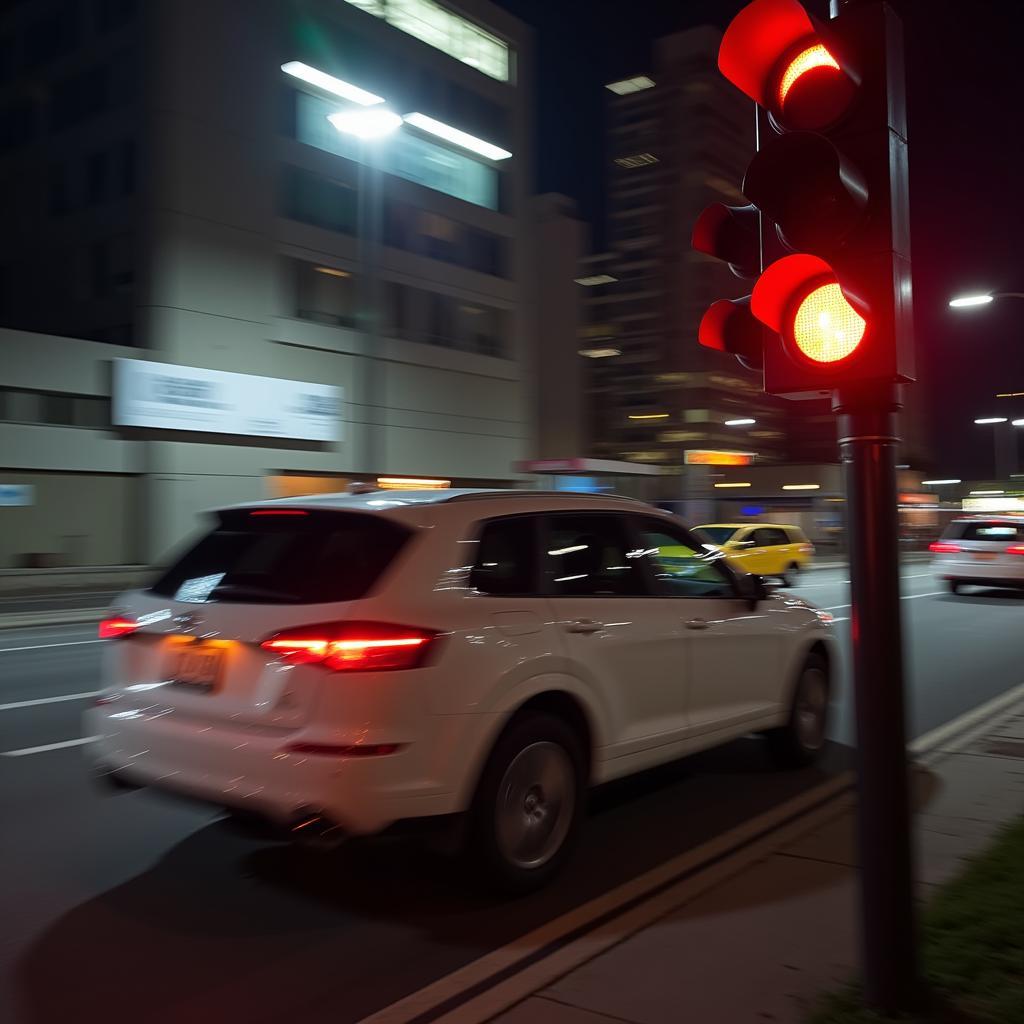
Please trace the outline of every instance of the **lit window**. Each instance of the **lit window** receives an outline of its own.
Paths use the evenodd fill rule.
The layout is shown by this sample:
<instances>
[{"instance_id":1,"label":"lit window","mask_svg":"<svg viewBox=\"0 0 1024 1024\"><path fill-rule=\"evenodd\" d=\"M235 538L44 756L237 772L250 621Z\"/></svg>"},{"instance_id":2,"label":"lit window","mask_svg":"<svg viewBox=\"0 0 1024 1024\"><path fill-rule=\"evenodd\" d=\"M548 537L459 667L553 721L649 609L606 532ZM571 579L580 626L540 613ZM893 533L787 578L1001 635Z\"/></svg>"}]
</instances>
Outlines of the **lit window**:
<instances>
[{"instance_id":1,"label":"lit window","mask_svg":"<svg viewBox=\"0 0 1024 1024\"><path fill-rule=\"evenodd\" d=\"M648 165L658 162L658 158L649 152L646 152L625 157L617 158L614 162L619 166L626 168L633 168Z\"/></svg>"},{"instance_id":2,"label":"lit window","mask_svg":"<svg viewBox=\"0 0 1024 1024\"><path fill-rule=\"evenodd\" d=\"M350 4L376 17L383 19L396 28L499 81L510 81L510 49L505 43L468 20L432 0L345 0Z\"/></svg>"},{"instance_id":3,"label":"lit window","mask_svg":"<svg viewBox=\"0 0 1024 1024\"><path fill-rule=\"evenodd\" d=\"M618 95L626 95L652 88L656 83L647 76L641 75L607 84L606 88Z\"/></svg>"}]
</instances>

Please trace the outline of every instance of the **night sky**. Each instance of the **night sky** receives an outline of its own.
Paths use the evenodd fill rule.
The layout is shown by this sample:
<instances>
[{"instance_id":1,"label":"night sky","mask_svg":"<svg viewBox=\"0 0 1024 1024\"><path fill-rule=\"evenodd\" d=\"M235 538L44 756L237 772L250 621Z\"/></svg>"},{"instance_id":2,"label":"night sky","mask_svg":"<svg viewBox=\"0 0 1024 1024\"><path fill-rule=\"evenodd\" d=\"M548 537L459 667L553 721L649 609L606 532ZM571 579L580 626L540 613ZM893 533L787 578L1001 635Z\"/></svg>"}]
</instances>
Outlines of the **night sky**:
<instances>
[{"instance_id":1,"label":"night sky","mask_svg":"<svg viewBox=\"0 0 1024 1024\"><path fill-rule=\"evenodd\" d=\"M919 386L928 392L934 462L926 471L978 479L993 474L991 428L973 425L976 415L1024 416L1024 399L995 399L996 392L1024 390L1024 299L1006 299L967 313L947 309L949 295L972 290L1024 291L1024 216L1021 203L1020 138L1024 117L1024 45L1021 41L1019 5L1008 0L896 0L891 4L903 15L907 52L913 273ZM535 28L538 64L536 189L567 193L579 202L581 217L595 225L598 243L603 212L604 82L649 70L650 42L661 35L707 22L723 27L743 4L734 0L662 0L499 0L499 4Z\"/></svg>"}]
</instances>

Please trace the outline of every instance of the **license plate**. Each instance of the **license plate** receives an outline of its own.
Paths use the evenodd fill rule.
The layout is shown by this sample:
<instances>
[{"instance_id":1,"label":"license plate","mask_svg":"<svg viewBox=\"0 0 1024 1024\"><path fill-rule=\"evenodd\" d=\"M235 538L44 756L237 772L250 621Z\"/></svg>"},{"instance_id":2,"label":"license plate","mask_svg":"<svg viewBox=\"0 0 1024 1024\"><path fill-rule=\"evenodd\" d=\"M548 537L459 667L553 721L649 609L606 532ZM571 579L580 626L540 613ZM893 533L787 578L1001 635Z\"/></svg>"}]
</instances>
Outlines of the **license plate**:
<instances>
[{"instance_id":1,"label":"license plate","mask_svg":"<svg viewBox=\"0 0 1024 1024\"><path fill-rule=\"evenodd\" d=\"M996 559L996 554L988 552L978 552L974 554L974 559L980 561L990 561Z\"/></svg>"},{"instance_id":2,"label":"license plate","mask_svg":"<svg viewBox=\"0 0 1024 1024\"><path fill-rule=\"evenodd\" d=\"M210 692L215 689L220 676L224 653L224 648L201 643L186 644L172 655L170 679L172 684L190 687L205 692Z\"/></svg>"}]
</instances>

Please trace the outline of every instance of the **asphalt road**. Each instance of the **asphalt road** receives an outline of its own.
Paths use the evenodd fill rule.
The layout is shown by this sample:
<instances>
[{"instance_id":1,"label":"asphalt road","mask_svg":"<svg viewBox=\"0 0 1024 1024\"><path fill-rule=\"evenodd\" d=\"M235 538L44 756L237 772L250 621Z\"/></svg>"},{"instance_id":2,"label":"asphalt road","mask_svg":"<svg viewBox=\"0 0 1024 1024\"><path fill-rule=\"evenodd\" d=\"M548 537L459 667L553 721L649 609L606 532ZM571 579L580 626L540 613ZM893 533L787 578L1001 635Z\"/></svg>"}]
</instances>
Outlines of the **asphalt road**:
<instances>
[{"instance_id":1,"label":"asphalt road","mask_svg":"<svg viewBox=\"0 0 1024 1024\"><path fill-rule=\"evenodd\" d=\"M111 796L93 790L83 764L79 717L100 682L100 644L87 626L0 630L0 1020L5 1022L122 1021L309 1021L354 1022L618 884L754 816L850 764L851 694L845 685L835 708L834 745L822 765L798 773L770 771L760 740L745 740L596 792L580 853L555 887L525 899L500 904L468 887L458 864L409 841L374 841L325 857L236 833L208 810L145 791ZM1020 624L1024 615L1024 595L991 591L956 597L946 594L925 566L903 569L911 734L919 735L1022 681ZM841 642L848 647L848 591L842 571L809 573L798 592L834 612Z\"/></svg>"}]
</instances>

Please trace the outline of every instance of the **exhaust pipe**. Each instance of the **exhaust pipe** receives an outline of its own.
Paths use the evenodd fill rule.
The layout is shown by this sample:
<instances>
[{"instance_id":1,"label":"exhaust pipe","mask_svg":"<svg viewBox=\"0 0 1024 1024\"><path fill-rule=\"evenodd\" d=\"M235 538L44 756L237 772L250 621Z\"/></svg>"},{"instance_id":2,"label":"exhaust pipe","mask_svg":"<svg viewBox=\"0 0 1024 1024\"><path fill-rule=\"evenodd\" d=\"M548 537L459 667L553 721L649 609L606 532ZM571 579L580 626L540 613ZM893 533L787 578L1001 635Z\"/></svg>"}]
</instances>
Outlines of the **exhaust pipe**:
<instances>
[{"instance_id":1,"label":"exhaust pipe","mask_svg":"<svg viewBox=\"0 0 1024 1024\"><path fill-rule=\"evenodd\" d=\"M329 851L338 850L350 837L344 828L321 812L309 809L304 809L298 813L290 829L291 838L305 848Z\"/></svg>"}]
</instances>

